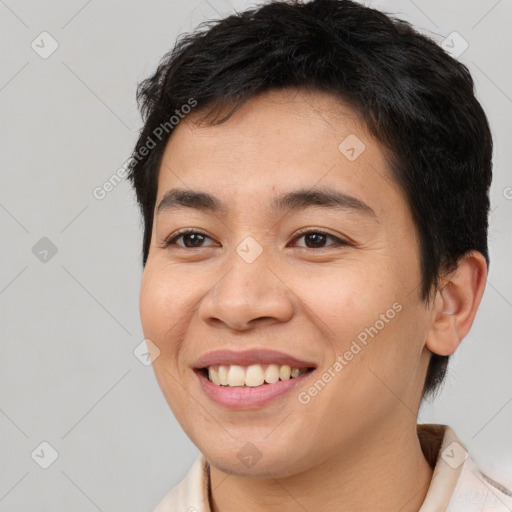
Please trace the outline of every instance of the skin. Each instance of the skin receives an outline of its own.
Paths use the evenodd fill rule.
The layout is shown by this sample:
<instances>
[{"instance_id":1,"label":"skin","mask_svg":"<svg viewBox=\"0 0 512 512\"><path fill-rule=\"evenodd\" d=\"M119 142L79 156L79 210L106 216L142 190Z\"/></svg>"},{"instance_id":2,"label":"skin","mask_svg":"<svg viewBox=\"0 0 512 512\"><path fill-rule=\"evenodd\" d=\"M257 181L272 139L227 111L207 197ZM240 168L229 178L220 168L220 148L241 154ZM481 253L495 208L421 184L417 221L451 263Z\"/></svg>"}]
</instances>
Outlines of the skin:
<instances>
[{"instance_id":1,"label":"skin","mask_svg":"<svg viewBox=\"0 0 512 512\"><path fill-rule=\"evenodd\" d=\"M469 329L484 290L486 264L480 253L468 253L454 273L444 276L429 308L420 297L421 281L417 233L404 195L393 178L386 160L386 151L368 132L354 113L328 94L293 91L273 91L251 99L226 122L216 126L198 123L192 114L179 124L167 145L159 174L156 207L168 189L205 190L226 204L227 212L214 214L185 206L156 214L148 260L143 275L140 298L143 332L161 351L152 365L164 396L184 430L210 462L211 510L226 512L234 510L413 511L421 508L433 471L422 454L415 428L430 352L452 354ZM211 401L201 388L193 369L197 358L213 350L262 348L276 349L303 360L313 360L317 369L299 387L265 406L251 410L230 410ZM352 210L315 207L275 214L268 206L272 198L300 187L309 188L322 185L353 196L372 208L374 215ZM403 308L307 405L296 398L349 349L352 341L398 302ZM206 236L202 246L187 249L184 238L167 247L164 242L181 228L195 228ZM306 237L296 237L300 228L322 229L352 245L340 245L328 236L323 247L307 246ZM355 161L349 161L337 147L351 133L364 142L365 149ZM248 235L257 240L263 251L253 263L246 263L235 250ZM249 469L236 454L249 441L261 452L261 459Z\"/></svg>"}]
</instances>

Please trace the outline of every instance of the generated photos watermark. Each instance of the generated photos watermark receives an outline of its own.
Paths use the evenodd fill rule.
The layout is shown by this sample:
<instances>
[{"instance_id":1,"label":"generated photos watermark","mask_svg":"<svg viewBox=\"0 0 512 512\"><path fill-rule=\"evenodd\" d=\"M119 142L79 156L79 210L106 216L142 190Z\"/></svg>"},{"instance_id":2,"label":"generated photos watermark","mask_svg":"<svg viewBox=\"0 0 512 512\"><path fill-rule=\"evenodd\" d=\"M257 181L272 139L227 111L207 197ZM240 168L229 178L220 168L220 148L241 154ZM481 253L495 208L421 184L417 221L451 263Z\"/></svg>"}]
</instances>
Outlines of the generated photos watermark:
<instances>
[{"instance_id":1,"label":"generated photos watermark","mask_svg":"<svg viewBox=\"0 0 512 512\"><path fill-rule=\"evenodd\" d=\"M366 328L358 334L356 338L351 343L350 347L342 354L337 355L335 362L326 370L325 370L312 386L307 389L300 392L297 397L299 402L304 405L309 404L313 398L317 396L326 386L330 382L367 346L369 342L379 334L385 327L404 307L397 300L386 312L380 315L378 320L376 320L372 326Z\"/></svg>"},{"instance_id":2,"label":"generated photos watermark","mask_svg":"<svg viewBox=\"0 0 512 512\"><path fill-rule=\"evenodd\" d=\"M146 142L124 162L122 166L115 171L103 184L94 188L92 194L95 199L101 201L111 192L127 177L130 167L134 160L139 162L149 155L150 151L156 147L158 143L168 136L170 133L191 110L197 105L197 101L193 98L189 98L187 103L183 104L180 108L175 110L168 120L162 123L154 129L151 135L147 137Z\"/></svg>"}]
</instances>

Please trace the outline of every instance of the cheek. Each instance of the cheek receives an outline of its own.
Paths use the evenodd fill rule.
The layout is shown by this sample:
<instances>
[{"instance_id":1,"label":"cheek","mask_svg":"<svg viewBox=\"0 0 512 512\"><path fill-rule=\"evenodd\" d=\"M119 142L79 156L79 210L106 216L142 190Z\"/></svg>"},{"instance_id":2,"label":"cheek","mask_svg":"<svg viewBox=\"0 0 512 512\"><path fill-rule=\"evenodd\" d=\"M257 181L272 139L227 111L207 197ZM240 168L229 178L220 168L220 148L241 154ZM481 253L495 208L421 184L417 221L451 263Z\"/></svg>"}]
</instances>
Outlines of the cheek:
<instances>
[{"instance_id":1,"label":"cheek","mask_svg":"<svg viewBox=\"0 0 512 512\"><path fill-rule=\"evenodd\" d=\"M182 381L188 371L187 365L182 364L184 344L182 343L188 327L187 306L190 302L190 297L186 294L187 290L194 290L193 285L185 288L174 270L158 264L153 260L148 259L142 279L139 298L140 310L140 315L144 336L158 347L159 353L152 364L156 379L171 410L180 417L184 416L180 412L187 402L187 398L183 392L182 385L177 383Z\"/></svg>"},{"instance_id":2,"label":"cheek","mask_svg":"<svg viewBox=\"0 0 512 512\"><path fill-rule=\"evenodd\" d=\"M149 261L143 273L140 291L139 300L141 322L145 337L157 342L160 334L169 320L161 314L168 309L168 304L172 303L167 284L162 280L156 278L156 274L150 266Z\"/></svg>"},{"instance_id":3,"label":"cheek","mask_svg":"<svg viewBox=\"0 0 512 512\"><path fill-rule=\"evenodd\" d=\"M426 334L425 322L421 320L424 316L424 308L416 293L410 293L408 286L400 276L390 272L390 265L365 265L358 268L354 265L346 265L337 272L330 271L324 275L316 272L314 277L296 283L295 289L300 291L300 297L313 322L322 332L324 339L328 342L326 366L332 365L341 358L343 378L337 379L340 385L348 381L362 387L361 393L368 395L368 389L374 385L386 388L378 381L379 376L393 389L406 387L414 377Z\"/></svg>"},{"instance_id":4,"label":"cheek","mask_svg":"<svg viewBox=\"0 0 512 512\"><path fill-rule=\"evenodd\" d=\"M372 327L377 322L382 331L380 315L385 314L389 311L388 317L394 317L396 312L393 308L393 304L399 299L399 290L395 288L393 279L379 269L368 264L359 264L355 262L345 262L338 268L330 268L323 271L317 270L314 274L297 283L295 287L301 300L304 304L306 312L311 310L312 316L311 321L321 328L326 338L331 342L337 353L346 350L352 340L362 333L364 338L365 329Z\"/></svg>"},{"instance_id":5,"label":"cheek","mask_svg":"<svg viewBox=\"0 0 512 512\"><path fill-rule=\"evenodd\" d=\"M182 337L183 327L182 323L186 316L187 305L190 304L190 298L187 292L193 291L194 287L189 283L189 287L185 287L172 269L163 269L148 260L142 279L139 299L141 323L145 337L149 339L158 346L164 359L168 359L171 354L179 350L179 341Z\"/></svg>"}]
</instances>

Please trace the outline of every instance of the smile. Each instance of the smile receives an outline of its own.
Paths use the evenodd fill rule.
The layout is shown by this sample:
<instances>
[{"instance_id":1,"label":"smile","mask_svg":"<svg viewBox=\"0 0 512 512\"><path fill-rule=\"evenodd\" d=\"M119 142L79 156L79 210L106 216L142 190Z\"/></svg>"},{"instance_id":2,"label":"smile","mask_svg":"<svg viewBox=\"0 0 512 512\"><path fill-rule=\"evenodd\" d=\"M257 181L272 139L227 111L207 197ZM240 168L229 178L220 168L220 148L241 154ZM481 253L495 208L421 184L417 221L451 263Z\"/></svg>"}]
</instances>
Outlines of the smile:
<instances>
[{"instance_id":1,"label":"smile","mask_svg":"<svg viewBox=\"0 0 512 512\"><path fill-rule=\"evenodd\" d=\"M208 398L217 404L230 409L255 409L268 405L278 399L284 400L286 396L290 397L291 391L307 379L312 378L318 365L312 361L303 360L286 353L265 349L254 349L240 351L220 350L205 354L197 359L193 367L201 388Z\"/></svg>"},{"instance_id":2,"label":"smile","mask_svg":"<svg viewBox=\"0 0 512 512\"><path fill-rule=\"evenodd\" d=\"M232 365L221 365L211 366L206 369L209 381L218 386L241 387L256 387L264 385L273 384L279 381L286 381L290 379L296 378L308 371L308 368L300 368L287 365L267 364L269 365L253 364L248 366Z\"/></svg>"}]
</instances>

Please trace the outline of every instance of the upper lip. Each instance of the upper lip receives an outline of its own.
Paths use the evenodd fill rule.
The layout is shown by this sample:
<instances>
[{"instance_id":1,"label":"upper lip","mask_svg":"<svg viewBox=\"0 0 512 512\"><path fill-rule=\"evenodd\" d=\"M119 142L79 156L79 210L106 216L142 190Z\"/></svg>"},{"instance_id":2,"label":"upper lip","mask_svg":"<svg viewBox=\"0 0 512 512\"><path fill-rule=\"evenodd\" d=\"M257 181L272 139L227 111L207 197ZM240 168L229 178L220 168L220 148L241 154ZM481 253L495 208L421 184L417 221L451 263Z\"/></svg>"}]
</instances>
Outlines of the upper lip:
<instances>
[{"instance_id":1,"label":"upper lip","mask_svg":"<svg viewBox=\"0 0 512 512\"><path fill-rule=\"evenodd\" d=\"M247 366L255 364L271 364L286 365L297 368L313 368L317 366L310 361L301 360L282 352L265 349L252 349L243 351L223 350L219 350L210 352L199 357L194 366L198 369L219 365L234 365Z\"/></svg>"}]
</instances>

